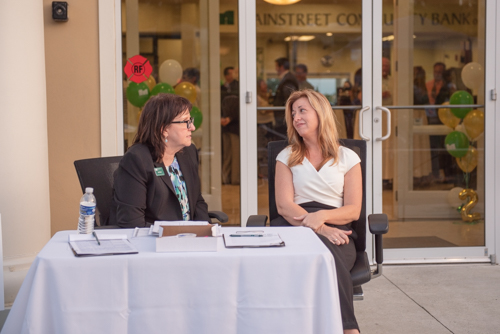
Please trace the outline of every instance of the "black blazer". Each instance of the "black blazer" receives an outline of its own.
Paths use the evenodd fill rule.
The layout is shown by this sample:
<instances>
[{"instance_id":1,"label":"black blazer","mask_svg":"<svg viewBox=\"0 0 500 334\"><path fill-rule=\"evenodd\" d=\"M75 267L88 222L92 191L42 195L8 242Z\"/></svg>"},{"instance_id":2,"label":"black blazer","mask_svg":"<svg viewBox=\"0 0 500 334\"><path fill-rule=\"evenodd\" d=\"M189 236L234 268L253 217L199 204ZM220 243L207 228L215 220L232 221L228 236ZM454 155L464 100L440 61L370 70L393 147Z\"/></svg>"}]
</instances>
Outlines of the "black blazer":
<instances>
[{"instance_id":1,"label":"black blazer","mask_svg":"<svg viewBox=\"0 0 500 334\"><path fill-rule=\"evenodd\" d=\"M135 144L127 151L114 174L114 206L110 213L110 224L117 225L125 228L144 227L150 226L156 220L170 221L175 220L182 220L182 214L179 202L176 196L174 188L164 164L155 162L147 146L143 144ZM190 209L191 220L204 221L210 221L208 214L208 206L201 194L201 187L198 172L198 154L196 146L192 145L175 154L186 184L188 198ZM157 176L155 168L163 168L164 176Z\"/></svg>"}]
</instances>

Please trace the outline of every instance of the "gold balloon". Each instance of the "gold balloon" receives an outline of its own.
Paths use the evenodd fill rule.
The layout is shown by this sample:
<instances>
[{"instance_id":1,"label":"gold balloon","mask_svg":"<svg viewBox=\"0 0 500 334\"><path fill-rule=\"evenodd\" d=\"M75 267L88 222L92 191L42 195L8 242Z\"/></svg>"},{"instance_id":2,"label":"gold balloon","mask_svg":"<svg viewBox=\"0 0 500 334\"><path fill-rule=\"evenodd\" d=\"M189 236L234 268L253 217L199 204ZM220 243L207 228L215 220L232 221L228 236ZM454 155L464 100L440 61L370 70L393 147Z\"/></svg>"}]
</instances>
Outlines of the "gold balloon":
<instances>
[{"instance_id":1,"label":"gold balloon","mask_svg":"<svg viewBox=\"0 0 500 334\"><path fill-rule=\"evenodd\" d=\"M472 213L471 215L470 211L476 206L478 199L477 193L472 189L463 189L459 194L459 198L463 200L470 198L470 199L467 203L462 206L461 212L462 220L470 222L475 221L480 219L481 217L479 213Z\"/></svg>"},{"instance_id":2,"label":"gold balloon","mask_svg":"<svg viewBox=\"0 0 500 334\"><path fill-rule=\"evenodd\" d=\"M478 161L478 154L476 148L470 145L466 155L460 158L456 158L457 163L461 170L467 173L471 172L476 168Z\"/></svg>"},{"instance_id":3,"label":"gold balloon","mask_svg":"<svg viewBox=\"0 0 500 334\"><path fill-rule=\"evenodd\" d=\"M197 94L196 90L194 85L188 82L180 82L175 88L175 93L180 96L184 97L190 101L191 103L195 103Z\"/></svg>"},{"instance_id":4,"label":"gold balloon","mask_svg":"<svg viewBox=\"0 0 500 334\"><path fill-rule=\"evenodd\" d=\"M483 133L484 129L484 113L479 110L471 110L464 118L463 123L466 131L470 138L473 140Z\"/></svg>"},{"instance_id":5,"label":"gold balloon","mask_svg":"<svg viewBox=\"0 0 500 334\"><path fill-rule=\"evenodd\" d=\"M441 108L439 109L438 110L438 116L442 123L447 126L453 129L460 123L460 118L457 117L452 113L450 108ZM449 102L446 102L441 105L449 105Z\"/></svg>"},{"instance_id":6,"label":"gold balloon","mask_svg":"<svg viewBox=\"0 0 500 334\"><path fill-rule=\"evenodd\" d=\"M147 81L146 82L147 86L148 85L150 92L151 92L156 85L156 81L153 75L150 75Z\"/></svg>"}]
</instances>

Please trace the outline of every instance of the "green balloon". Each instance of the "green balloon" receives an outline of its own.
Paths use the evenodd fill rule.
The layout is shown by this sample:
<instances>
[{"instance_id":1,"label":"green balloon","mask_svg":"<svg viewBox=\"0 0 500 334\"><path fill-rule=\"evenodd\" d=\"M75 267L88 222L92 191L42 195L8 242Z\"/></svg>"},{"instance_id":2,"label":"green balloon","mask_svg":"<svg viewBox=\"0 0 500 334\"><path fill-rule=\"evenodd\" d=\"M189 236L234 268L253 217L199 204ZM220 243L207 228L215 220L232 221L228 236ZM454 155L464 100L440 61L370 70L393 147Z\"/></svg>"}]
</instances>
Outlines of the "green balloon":
<instances>
[{"instance_id":1,"label":"green balloon","mask_svg":"<svg viewBox=\"0 0 500 334\"><path fill-rule=\"evenodd\" d=\"M195 118L193 123L196 129L197 129L201 126L203 119L203 115L199 108L195 106L193 106L190 113L191 117Z\"/></svg>"},{"instance_id":2,"label":"green balloon","mask_svg":"<svg viewBox=\"0 0 500 334\"><path fill-rule=\"evenodd\" d=\"M146 82L137 83L133 82L130 82L127 88L126 92L126 96L129 102L133 105L140 108L146 103L149 98L150 94L149 88Z\"/></svg>"},{"instance_id":3,"label":"green balloon","mask_svg":"<svg viewBox=\"0 0 500 334\"><path fill-rule=\"evenodd\" d=\"M151 92L151 96L154 96L159 94L160 93L176 94L172 86L167 83L159 83L153 88Z\"/></svg>"},{"instance_id":4,"label":"green balloon","mask_svg":"<svg viewBox=\"0 0 500 334\"><path fill-rule=\"evenodd\" d=\"M473 98L471 94L466 91L456 91L451 97L449 103L451 105L462 105L473 104ZM463 119L467 114L469 112L474 109L471 107L469 108L450 108L453 114L457 117Z\"/></svg>"},{"instance_id":5,"label":"green balloon","mask_svg":"<svg viewBox=\"0 0 500 334\"><path fill-rule=\"evenodd\" d=\"M448 152L454 157L459 158L463 157L467 154L469 146L469 142L467 136L462 132L457 131L453 131L446 136L445 141L445 146Z\"/></svg>"}]
</instances>

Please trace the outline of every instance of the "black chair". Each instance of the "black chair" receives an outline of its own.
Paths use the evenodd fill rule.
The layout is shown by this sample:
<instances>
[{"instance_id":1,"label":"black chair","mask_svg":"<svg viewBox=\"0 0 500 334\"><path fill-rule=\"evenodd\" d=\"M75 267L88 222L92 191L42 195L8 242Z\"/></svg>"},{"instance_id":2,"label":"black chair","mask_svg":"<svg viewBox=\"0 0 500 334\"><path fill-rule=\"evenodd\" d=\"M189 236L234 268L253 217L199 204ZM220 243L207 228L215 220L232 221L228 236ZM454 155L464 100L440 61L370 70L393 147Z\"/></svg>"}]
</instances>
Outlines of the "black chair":
<instances>
[{"instance_id":1,"label":"black chair","mask_svg":"<svg viewBox=\"0 0 500 334\"><path fill-rule=\"evenodd\" d=\"M79 179L83 193L86 187L93 187L95 196L97 201L96 218L96 228L120 228L117 226L109 225L109 209L113 201L113 188L114 174L123 156L117 156L113 157L106 157L78 160L73 162ZM217 220L222 223L227 222L229 217L224 213L219 211L209 211L209 217Z\"/></svg>"},{"instance_id":2,"label":"black chair","mask_svg":"<svg viewBox=\"0 0 500 334\"><path fill-rule=\"evenodd\" d=\"M388 232L388 219L386 214L374 214L368 215L368 224L371 233L375 235L375 258L377 265L376 269L372 272L370 267L366 250L366 187L365 183L366 177L366 142L362 140L342 139L341 145L349 148L358 154L361 160L361 164L363 183L363 192L362 207L360 217L357 221L352 222L352 227L359 237L354 242L356 247L357 255L355 264L351 271L354 289L354 300L363 300L363 293L361 285L382 274L383 252L382 235ZM282 140L268 143L268 169L269 191L269 205L270 221L279 216L276 205L275 196L275 176L276 158L279 153L288 145L287 141ZM247 222L247 226L265 226L265 221L256 216L252 216Z\"/></svg>"}]
</instances>

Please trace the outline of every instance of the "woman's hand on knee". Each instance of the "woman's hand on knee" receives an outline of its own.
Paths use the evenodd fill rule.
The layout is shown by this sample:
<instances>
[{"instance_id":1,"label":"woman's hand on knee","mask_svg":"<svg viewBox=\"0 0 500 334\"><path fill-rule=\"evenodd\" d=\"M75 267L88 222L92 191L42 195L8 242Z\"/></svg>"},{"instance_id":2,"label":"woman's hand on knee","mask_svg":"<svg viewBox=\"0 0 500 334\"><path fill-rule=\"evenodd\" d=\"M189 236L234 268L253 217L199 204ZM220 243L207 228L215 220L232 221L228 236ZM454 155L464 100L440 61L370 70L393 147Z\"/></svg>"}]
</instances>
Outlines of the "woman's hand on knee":
<instances>
[{"instance_id":1,"label":"woman's hand on knee","mask_svg":"<svg viewBox=\"0 0 500 334\"><path fill-rule=\"evenodd\" d=\"M337 228L324 225L318 230L318 234L319 233L326 237L333 243L340 246L341 245L348 244L349 242L349 237L352 233L352 231L347 231L341 230Z\"/></svg>"}]
</instances>

